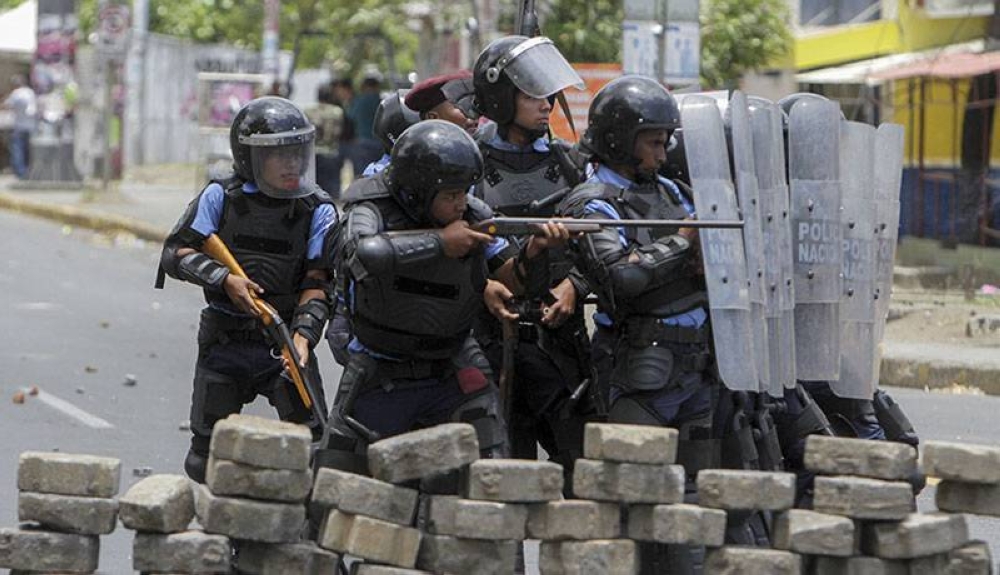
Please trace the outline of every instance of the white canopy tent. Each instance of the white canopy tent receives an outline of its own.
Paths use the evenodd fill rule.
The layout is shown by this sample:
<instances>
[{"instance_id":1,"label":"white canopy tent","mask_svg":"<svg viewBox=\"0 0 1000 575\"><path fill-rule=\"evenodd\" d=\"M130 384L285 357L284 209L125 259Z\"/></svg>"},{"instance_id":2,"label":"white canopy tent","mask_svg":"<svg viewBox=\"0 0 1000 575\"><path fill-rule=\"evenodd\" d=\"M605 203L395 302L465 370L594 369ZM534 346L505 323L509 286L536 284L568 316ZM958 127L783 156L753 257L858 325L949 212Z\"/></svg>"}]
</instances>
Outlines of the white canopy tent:
<instances>
[{"instance_id":1,"label":"white canopy tent","mask_svg":"<svg viewBox=\"0 0 1000 575\"><path fill-rule=\"evenodd\" d=\"M37 20L37 0L26 0L16 8L0 13L0 54L17 54L29 59L34 55L36 48Z\"/></svg>"}]
</instances>

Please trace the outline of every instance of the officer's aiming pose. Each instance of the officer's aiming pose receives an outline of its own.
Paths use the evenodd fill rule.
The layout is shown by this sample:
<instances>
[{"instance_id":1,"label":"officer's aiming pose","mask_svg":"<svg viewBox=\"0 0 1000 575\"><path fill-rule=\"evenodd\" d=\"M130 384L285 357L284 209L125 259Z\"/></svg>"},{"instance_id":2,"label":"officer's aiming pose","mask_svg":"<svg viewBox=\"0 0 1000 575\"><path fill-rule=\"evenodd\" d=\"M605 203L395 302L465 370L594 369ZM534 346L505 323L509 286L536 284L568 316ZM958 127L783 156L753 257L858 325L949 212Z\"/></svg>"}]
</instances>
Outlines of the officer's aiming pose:
<instances>
[{"instance_id":1,"label":"officer's aiming pose","mask_svg":"<svg viewBox=\"0 0 1000 575\"><path fill-rule=\"evenodd\" d=\"M321 449L316 456L316 465L365 472L364 455L369 441L452 420L474 424L484 457L504 455L505 434L491 368L470 333L472 320L485 301L492 310L503 306L496 289L539 289L533 285L548 285L546 249L550 242L566 241L568 233L562 225L546 224L546 237L533 237L516 256L507 243L469 227L491 215L487 207L466 193L482 176L482 157L470 136L458 126L441 120L425 120L406 130L394 144L389 167L382 173L356 182L344 195L347 203L343 227L338 233L338 267L353 327L350 353Z\"/></svg>"},{"instance_id":2,"label":"officer's aiming pose","mask_svg":"<svg viewBox=\"0 0 1000 575\"><path fill-rule=\"evenodd\" d=\"M328 232L336 221L336 211L329 196L305 178L313 156L314 128L295 105L283 98L267 97L251 101L234 117L230 137L236 175L225 181L213 181L193 200L165 242L161 258L161 270L172 277L202 286L208 306L201 313L190 422L193 436L184 467L190 477L203 483L213 424L238 411L259 394L266 395L281 419L309 425L318 440L323 428L301 401L290 381L282 377L283 363L271 353L275 342L265 340L251 296L260 297L276 309L292 330L294 344L314 382L319 382L319 372L311 350L319 340L329 314L327 291L329 277L323 251ZM201 251L205 241L212 233L221 238L244 269L249 280L230 272L224 265ZM326 410L319 384L320 397L314 398L321 412Z\"/></svg>"}]
</instances>

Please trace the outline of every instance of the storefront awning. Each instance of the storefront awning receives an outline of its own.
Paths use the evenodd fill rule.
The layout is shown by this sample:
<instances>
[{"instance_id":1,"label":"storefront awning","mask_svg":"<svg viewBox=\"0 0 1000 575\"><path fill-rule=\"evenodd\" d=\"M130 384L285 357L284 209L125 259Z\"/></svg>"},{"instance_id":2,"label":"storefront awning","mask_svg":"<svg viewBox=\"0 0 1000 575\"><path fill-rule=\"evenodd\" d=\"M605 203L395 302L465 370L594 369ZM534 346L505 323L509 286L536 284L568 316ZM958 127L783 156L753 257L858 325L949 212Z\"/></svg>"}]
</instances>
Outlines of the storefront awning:
<instances>
[{"instance_id":1,"label":"storefront awning","mask_svg":"<svg viewBox=\"0 0 1000 575\"><path fill-rule=\"evenodd\" d=\"M1000 70L1000 52L987 52L983 53L949 54L928 61L912 62L894 69L884 71L874 75L875 78L885 81L921 77L952 79L972 77Z\"/></svg>"},{"instance_id":2,"label":"storefront awning","mask_svg":"<svg viewBox=\"0 0 1000 575\"><path fill-rule=\"evenodd\" d=\"M853 84L876 85L892 79L883 75L914 66L922 65L954 56L981 56L986 44L981 40L969 42L923 51L889 55L845 64L798 73L795 78L799 84Z\"/></svg>"}]
</instances>

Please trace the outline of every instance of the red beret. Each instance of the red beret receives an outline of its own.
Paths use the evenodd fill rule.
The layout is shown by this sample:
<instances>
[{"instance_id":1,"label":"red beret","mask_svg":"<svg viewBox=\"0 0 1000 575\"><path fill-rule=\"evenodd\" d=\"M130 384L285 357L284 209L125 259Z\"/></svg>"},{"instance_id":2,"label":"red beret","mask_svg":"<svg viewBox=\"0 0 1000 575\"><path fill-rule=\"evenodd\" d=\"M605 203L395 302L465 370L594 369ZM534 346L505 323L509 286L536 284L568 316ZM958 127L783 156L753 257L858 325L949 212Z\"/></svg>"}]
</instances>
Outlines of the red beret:
<instances>
[{"instance_id":1,"label":"red beret","mask_svg":"<svg viewBox=\"0 0 1000 575\"><path fill-rule=\"evenodd\" d=\"M449 81L467 79L472 77L472 73L466 69L458 72L431 77L416 83L406 96L404 102L407 107L415 111L422 113L429 111L448 99L440 88Z\"/></svg>"}]
</instances>

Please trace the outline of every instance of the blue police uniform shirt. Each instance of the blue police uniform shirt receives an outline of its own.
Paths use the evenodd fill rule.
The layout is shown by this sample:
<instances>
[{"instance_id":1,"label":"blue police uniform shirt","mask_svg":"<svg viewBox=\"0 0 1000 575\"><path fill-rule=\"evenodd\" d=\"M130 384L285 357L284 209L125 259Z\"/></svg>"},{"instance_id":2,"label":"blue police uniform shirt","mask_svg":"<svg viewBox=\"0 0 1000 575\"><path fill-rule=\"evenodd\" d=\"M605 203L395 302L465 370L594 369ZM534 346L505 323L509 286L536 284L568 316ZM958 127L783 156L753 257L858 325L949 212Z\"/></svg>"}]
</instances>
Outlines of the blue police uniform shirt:
<instances>
[{"instance_id":1,"label":"blue police uniform shirt","mask_svg":"<svg viewBox=\"0 0 1000 575\"><path fill-rule=\"evenodd\" d=\"M485 145L499 150L516 152L521 151L525 151L529 146L520 146L512 143L502 138L499 134L495 134ZM539 153L548 153L550 149L548 138L544 136L535 140L531 143L530 148Z\"/></svg>"},{"instance_id":2,"label":"blue police uniform shirt","mask_svg":"<svg viewBox=\"0 0 1000 575\"><path fill-rule=\"evenodd\" d=\"M391 157L389 153L384 153L382 157L378 160L369 164L362 173L362 177L371 177L383 171L388 167Z\"/></svg>"},{"instance_id":3,"label":"blue police uniform shirt","mask_svg":"<svg viewBox=\"0 0 1000 575\"><path fill-rule=\"evenodd\" d=\"M602 183L625 189L631 188L635 183L604 165L599 165L594 174L587 179L587 183ZM685 327L701 327L706 321L708 316L705 308L697 308L689 311L662 319L663 324ZM622 219L616 209L608 202L604 200L591 200L585 205L585 214L600 214L603 218L614 219ZM659 176L659 181L682 206L689 215L694 216L695 210L693 205L669 179ZM606 313L598 311L593 317L596 324L603 327L612 327L613 323L610 317ZM619 238L623 248L628 248L628 241L623 227L618 227Z\"/></svg>"}]
</instances>

